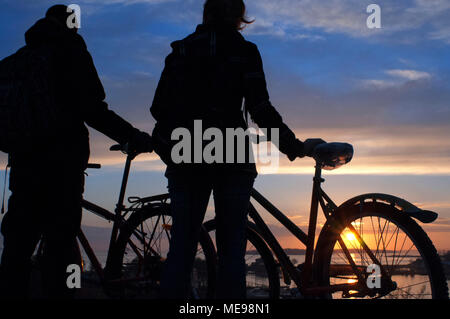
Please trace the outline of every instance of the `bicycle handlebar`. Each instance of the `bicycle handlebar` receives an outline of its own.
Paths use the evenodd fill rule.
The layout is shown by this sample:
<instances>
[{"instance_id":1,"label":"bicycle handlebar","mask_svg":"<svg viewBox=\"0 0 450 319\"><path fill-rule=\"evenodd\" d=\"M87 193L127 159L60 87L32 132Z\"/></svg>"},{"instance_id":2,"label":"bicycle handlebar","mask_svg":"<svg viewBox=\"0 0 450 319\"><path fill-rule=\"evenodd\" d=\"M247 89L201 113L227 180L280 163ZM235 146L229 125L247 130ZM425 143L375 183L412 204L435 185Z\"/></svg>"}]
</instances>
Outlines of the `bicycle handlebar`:
<instances>
[{"instance_id":1,"label":"bicycle handlebar","mask_svg":"<svg viewBox=\"0 0 450 319\"><path fill-rule=\"evenodd\" d=\"M87 166L88 169L101 169L101 164L91 164L90 162Z\"/></svg>"},{"instance_id":2,"label":"bicycle handlebar","mask_svg":"<svg viewBox=\"0 0 450 319\"><path fill-rule=\"evenodd\" d=\"M127 147L124 145L123 145L118 144L114 145L110 147L110 151L119 151L126 152Z\"/></svg>"},{"instance_id":3,"label":"bicycle handlebar","mask_svg":"<svg viewBox=\"0 0 450 319\"><path fill-rule=\"evenodd\" d=\"M117 144L110 147L110 151L121 151L121 152L130 156L133 158L134 158L139 155L145 153L152 153L154 149L142 151L144 150L139 151L133 150L131 148L131 151L128 143L127 144L121 145L122 144Z\"/></svg>"}]
</instances>

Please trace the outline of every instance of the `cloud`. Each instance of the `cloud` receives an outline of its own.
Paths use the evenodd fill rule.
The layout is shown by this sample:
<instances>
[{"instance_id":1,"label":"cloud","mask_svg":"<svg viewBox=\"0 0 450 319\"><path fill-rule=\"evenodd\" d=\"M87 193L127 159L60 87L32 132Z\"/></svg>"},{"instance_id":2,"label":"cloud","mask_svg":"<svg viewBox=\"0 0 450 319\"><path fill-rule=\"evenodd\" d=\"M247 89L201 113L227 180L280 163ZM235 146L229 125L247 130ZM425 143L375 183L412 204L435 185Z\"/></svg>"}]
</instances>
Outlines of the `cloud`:
<instances>
[{"instance_id":1,"label":"cloud","mask_svg":"<svg viewBox=\"0 0 450 319\"><path fill-rule=\"evenodd\" d=\"M431 32L430 34L430 38L434 40L441 40L448 44L450 44L450 26L446 26L436 31Z\"/></svg>"},{"instance_id":2,"label":"cloud","mask_svg":"<svg viewBox=\"0 0 450 319\"><path fill-rule=\"evenodd\" d=\"M401 69L391 69L383 72L391 77L387 79L372 79L362 80L360 83L361 86L368 89L388 89L404 85L408 82L432 80L432 76L430 73L422 71Z\"/></svg>"},{"instance_id":3,"label":"cloud","mask_svg":"<svg viewBox=\"0 0 450 319\"><path fill-rule=\"evenodd\" d=\"M422 80L431 78L431 74L430 73L413 70L403 70L398 69L394 70L390 70L386 71L386 73L392 76L393 76L405 79L411 81Z\"/></svg>"},{"instance_id":4,"label":"cloud","mask_svg":"<svg viewBox=\"0 0 450 319\"><path fill-rule=\"evenodd\" d=\"M354 9L355 1L341 1L329 0L323 1L297 0L280 0L275 2L268 0L257 0L255 1L248 1L249 7L253 8L255 12L255 16L262 15L269 21L283 22L283 26L294 26L299 25L308 29L315 28L320 28L327 32L334 32L340 30L344 30L351 33L358 33L362 31L364 25L358 21L365 22L363 11Z\"/></svg>"},{"instance_id":5,"label":"cloud","mask_svg":"<svg viewBox=\"0 0 450 319\"><path fill-rule=\"evenodd\" d=\"M312 41L325 39L322 35L314 34L308 31L302 30L295 30L290 27L279 22L274 19L265 17L257 17L251 25L248 25L244 31L244 35L257 36L269 36L278 38L280 40L312 40Z\"/></svg>"},{"instance_id":6,"label":"cloud","mask_svg":"<svg viewBox=\"0 0 450 319\"><path fill-rule=\"evenodd\" d=\"M399 85L401 82L390 80L370 79L366 80L362 80L361 83L362 87L370 89L370 88L381 89L385 89L394 87Z\"/></svg>"},{"instance_id":7,"label":"cloud","mask_svg":"<svg viewBox=\"0 0 450 319\"><path fill-rule=\"evenodd\" d=\"M415 43L424 39L433 40L442 40L449 43L450 39L450 22L448 18L450 11L449 1L443 0L405 0L399 1L381 0L377 1L382 11L382 29L368 29L366 23L368 15L365 10L372 1L348 0L344 1L338 0L323 0L319 1L305 0L247 0L250 15L263 20L266 27L271 25L274 33L286 32L294 34L298 32L295 28L301 28L305 31L314 32L320 31L330 34L339 33L358 38L375 38L381 41L393 38L396 42ZM261 27L255 24L255 28Z\"/></svg>"}]
</instances>

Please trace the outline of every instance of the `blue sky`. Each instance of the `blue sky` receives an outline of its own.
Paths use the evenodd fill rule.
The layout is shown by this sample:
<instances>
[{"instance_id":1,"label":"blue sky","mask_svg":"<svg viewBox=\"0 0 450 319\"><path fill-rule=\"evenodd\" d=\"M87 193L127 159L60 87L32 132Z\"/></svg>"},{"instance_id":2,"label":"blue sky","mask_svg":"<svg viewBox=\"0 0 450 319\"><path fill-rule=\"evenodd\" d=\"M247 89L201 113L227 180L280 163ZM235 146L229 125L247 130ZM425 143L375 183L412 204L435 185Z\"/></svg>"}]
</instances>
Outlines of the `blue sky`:
<instances>
[{"instance_id":1,"label":"blue sky","mask_svg":"<svg viewBox=\"0 0 450 319\"><path fill-rule=\"evenodd\" d=\"M256 21L242 33L247 39L257 44L263 57L272 101L299 138L321 137L329 141L343 141L353 143L356 152L354 162L330 175L330 193L336 193L338 203L351 196L370 191L389 192L429 207L435 207L441 216L433 233L441 248L450 249L450 241L444 239L450 229L450 139L450 1L446 0L276 0L247 0L248 16ZM200 21L203 0L110 0L50 1L0 0L0 58L10 55L24 44L24 33L54 3L78 3L82 8L81 32L87 43L105 87L110 107L141 129L151 131L154 123L148 110L171 42L184 37L193 31ZM283 159L279 174L259 176L257 184L277 204L289 211L292 216L303 215L309 200L309 186L312 161L307 159L290 163ZM86 197L96 200L111 208L119 187L122 157L107 150L112 141L92 131L92 160L107 165L103 172L91 172L87 185ZM131 180L130 193L148 194L165 191L164 167L157 156L140 156ZM380 5L382 12L382 29L368 30L366 6L374 2ZM99 221L86 216L85 224L104 225ZM297 205L289 198L303 196L305 203ZM0 161L5 162L5 156L0 154Z\"/></svg>"}]
</instances>

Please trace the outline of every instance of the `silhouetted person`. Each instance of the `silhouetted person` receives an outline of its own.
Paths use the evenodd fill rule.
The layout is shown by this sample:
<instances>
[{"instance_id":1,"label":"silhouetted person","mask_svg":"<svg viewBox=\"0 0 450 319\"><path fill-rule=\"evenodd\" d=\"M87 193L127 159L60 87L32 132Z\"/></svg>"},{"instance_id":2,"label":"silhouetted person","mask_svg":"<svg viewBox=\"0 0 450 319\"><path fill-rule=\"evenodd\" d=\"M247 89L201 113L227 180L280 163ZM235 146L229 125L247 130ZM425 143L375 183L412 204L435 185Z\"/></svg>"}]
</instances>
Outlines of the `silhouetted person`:
<instances>
[{"instance_id":1,"label":"silhouetted person","mask_svg":"<svg viewBox=\"0 0 450 319\"><path fill-rule=\"evenodd\" d=\"M156 151L168 165L166 173L171 200L173 220L171 245L161 282L161 298L186 298L189 294L190 275L192 270L201 226L211 193L214 193L217 226L216 239L218 254L217 298L246 298L245 266L246 236L245 231L250 194L257 172L247 153L247 163L235 164L206 163L194 164L175 164L171 157L171 148L176 142L171 141L171 133L178 127L188 128L192 133L194 120L202 120L204 130L215 127L220 129L225 137L225 128L248 128L241 106L245 99L245 109L261 128L278 128L280 135L279 149L292 160L311 154L316 145L323 143L321 139L311 139L303 143L297 139L270 102L261 57L256 45L245 40L239 31L244 24L252 23L245 18L245 3L241 0L207 0L204 7L203 24L198 26L195 32L182 40L172 43L173 52L166 58L165 66L150 110L157 122L153 135Z\"/></svg>"},{"instance_id":2,"label":"silhouetted person","mask_svg":"<svg viewBox=\"0 0 450 319\"><path fill-rule=\"evenodd\" d=\"M10 152L11 164L9 209L3 220L1 230L4 237L4 247L1 264L0 289L4 298L27 298L30 278L30 259L42 235L45 241L43 266L45 294L51 298L64 298L72 296L72 292L66 287L67 266L78 262L74 250L77 234L80 228L82 214L81 203L84 185L84 172L87 166L89 155L89 134L85 123L121 144L129 143L132 148L142 151L150 150L150 136L134 128L127 122L110 110L105 102L105 93L90 54L82 37L78 34L76 28L70 29L66 22L69 16L66 5L51 6L46 15L25 33L26 46L31 49L43 46L50 48L52 62L54 66L55 100L61 111L61 116L57 133L35 142L29 149L19 149Z\"/></svg>"}]
</instances>

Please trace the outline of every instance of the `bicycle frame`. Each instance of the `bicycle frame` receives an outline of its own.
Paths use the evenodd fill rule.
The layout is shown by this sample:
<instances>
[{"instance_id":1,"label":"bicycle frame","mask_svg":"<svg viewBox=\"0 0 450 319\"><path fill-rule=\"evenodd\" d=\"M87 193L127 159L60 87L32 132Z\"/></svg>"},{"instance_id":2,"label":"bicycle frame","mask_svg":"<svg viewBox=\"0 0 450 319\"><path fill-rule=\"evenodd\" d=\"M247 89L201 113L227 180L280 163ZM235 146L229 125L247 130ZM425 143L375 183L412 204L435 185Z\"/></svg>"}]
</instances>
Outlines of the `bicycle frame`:
<instances>
[{"instance_id":1,"label":"bicycle frame","mask_svg":"<svg viewBox=\"0 0 450 319\"><path fill-rule=\"evenodd\" d=\"M135 154L128 154L127 157L123 174L119 196L114 213L111 212L99 206L84 199L82 201L82 207L88 211L110 222L113 222L113 226L107 255L106 268L111 264L115 247L119 232L120 227L125 223L124 213L130 211L124 205L126 191L131 165L131 163L136 156ZM79 241L96 272L103 282L105 279L104 269L102 266L83 231L80 229L78 236ZM159 200L157 199L168 197L168 195L157 195L159 196L149 197L143 201L148 201ZM88 167L95 168L100 168L100 165L92 164Z\"/></svg>"},{"instance_id":2,"label":"bicycle frame","mask_svg":"<svg viewBox=\"0 0 450 319\"><path fill-rule=\"evenodd\" d=\"M279 210L258 192L254 188L250 196L257 202L279 222L293 235L306 246L305 262L301 272L295 267L277 240L251 202L249 208L249 216L255 223L262 235L282 266L283 273L286 283L290 284L289 276L305 295L310 295L352 290L359 286L362 279L364 279L363 275L356 265L345 244L342 240L338 240L353 270L359 279L358 282L320 287L316 286L312 280L313 268L313 259L315 247L315 239L317 224L318 210L319 204L328 220L332 215L333 211L337 209L337 206L323 190L321 185L325 180L321 177L322 171L320 164L316 164L315 173L313 181L313 185L308 233L304 232ZM355 229L350 230L354 232L357 239L370 256L374 263L381 265L362 239L357 233ZM383 267L381 270L384 273Z\"/></svg>"},{"instance_id":3,"label":"bicycle frame","mask_svg":"<svg viewBox=\"0 0 450 319\"><path fill-rule=\"evenodd\" d=\"M80 229L77 237L87 256L91 262L94 269L101 279L101 280L105 280L104 275L103 268L83 231ZM87 210L104 219L110 222L115 220L115 214L112 213L103 208L83 199L82 202L82 207Z\"/></svg>"}]
</instances>

